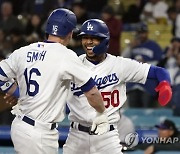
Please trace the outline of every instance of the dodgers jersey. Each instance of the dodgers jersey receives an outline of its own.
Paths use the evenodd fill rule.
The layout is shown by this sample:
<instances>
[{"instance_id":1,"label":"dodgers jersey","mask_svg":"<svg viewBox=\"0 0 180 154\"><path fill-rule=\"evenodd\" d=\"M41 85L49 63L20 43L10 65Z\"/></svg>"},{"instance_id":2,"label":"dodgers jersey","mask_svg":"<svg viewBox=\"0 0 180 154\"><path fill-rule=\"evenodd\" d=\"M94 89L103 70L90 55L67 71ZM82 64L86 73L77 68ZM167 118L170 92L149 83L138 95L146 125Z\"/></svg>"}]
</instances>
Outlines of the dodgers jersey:
<instances>
[{"instance_id":1,"label":"dodgers jersey","mask_svg":"<svg viewBox=\"0 0 180 154\"><path fill-rule=\"evenodd\" d=\"M89 82L91 78L91 74L89 70L82 63L77 56L73 51L68 49L60 43L46 42L37 42L14 51L7 60L3 60L0 64L1 70L0 81L6 81L10 78L16 78L19 86L20 92L20 96L18 101L21 112L34 120L38 120L44 122L61 122L64 118L64 110L67 96L70 85L70 80L78 84L78 86L87 86L88 80ZM95 86L91 84L90 86Z\"/></svg>"},{"instance_id":2,"label":"dodgers jersey","mask_svg":"<svg viewBox=\"0 0 180 154\"><path fill-rule=\"evenodd\" d=\"M119 119L120 117L119 112L119 108L123 106L123 105L126 100L126 82L132 82L145 83L148 73L150 66L149 64L145 63L140 63L134 60L129 59L121 57L117 57L109 54L108 53L106 59L102 62L96 65L92 63L86 59L86 55L85 54L80 56L80 58L85 65L89 68L90 68L93 73L93 79L95 80L97 88L99 89L103 98L107 112L108 117L110 123L116 123ZM87 100L86 98L76 83L71 83L71 91L68 98L67 102L68 106L70 109L69 120L72 121L78 122L87 126L91 125L92 121L96 115L96 111L87 103L86 104Z\"/></svg>"}]
</instances>

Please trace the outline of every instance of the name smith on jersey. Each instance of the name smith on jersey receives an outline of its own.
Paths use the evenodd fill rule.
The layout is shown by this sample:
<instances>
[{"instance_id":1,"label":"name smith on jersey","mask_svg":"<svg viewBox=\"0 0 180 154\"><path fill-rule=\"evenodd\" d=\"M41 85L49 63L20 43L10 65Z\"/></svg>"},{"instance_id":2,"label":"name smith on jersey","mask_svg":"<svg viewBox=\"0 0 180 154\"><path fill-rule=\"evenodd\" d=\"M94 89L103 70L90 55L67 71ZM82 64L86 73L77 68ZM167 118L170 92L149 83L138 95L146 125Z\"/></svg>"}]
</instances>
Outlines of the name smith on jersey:
<instances>
[{"instance_id":1,"label":"name smith on jersey","mask_svg":"<svg viewBox=\"0 0 180 154\"><path fill-rule=\"evenodd\" d=\"M46 51L38 52L40 51L36 52L35 51L31 52L29 51L27 54L27 62L33 62L39 60L43 61L45 57L46 53Z\"/></svg>"}]
</instances>

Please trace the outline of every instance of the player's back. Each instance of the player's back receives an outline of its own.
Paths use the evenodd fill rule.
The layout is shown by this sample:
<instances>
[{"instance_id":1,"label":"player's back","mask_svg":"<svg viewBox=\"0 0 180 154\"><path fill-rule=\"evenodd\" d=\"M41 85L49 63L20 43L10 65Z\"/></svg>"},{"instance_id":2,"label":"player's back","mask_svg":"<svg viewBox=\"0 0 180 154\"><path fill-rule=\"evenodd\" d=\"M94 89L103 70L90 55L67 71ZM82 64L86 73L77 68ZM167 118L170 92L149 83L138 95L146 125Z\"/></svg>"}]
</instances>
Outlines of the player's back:
<instances>
[{"instance_id":1,"label":"player's back","mask_svg":"<svg viewBox=\"0 0 180 154\"><path fill-rule=\"evenodd\" d=\"M13 55L8 60L12 64L14 72L16 72L15 77L17 78L18 84L20 88L20 97L19 101L22 112L27 115L34 119L39 119L43 121L49 122L62 120L65 116L60 114L64 109L65 100L67 96L67 92L69 87L69 82L68 77L65 77L66 72L66 68L68 65L68 58L73 55L72 51L67 49L66 47L58 43L52 43L38 42L25 47L23 47L18 50L14 51Z\"/></svg>"}]
</instances>

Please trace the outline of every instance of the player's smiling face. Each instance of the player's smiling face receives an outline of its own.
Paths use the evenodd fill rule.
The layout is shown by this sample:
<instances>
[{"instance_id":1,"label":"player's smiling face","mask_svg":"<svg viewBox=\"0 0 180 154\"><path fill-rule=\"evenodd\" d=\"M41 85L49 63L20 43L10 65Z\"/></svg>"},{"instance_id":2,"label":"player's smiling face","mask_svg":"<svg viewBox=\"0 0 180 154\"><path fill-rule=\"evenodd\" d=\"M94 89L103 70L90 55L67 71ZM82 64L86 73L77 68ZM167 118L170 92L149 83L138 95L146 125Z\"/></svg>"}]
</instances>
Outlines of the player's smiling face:
<instances>
[{"instance_id":1,"label":"player's smiling face","mask_svg":"<svg viewBox=\"0 0 180 154\"><path fill-rule=\"evenodd\" d=\"M82 35L82 44L83 48L86 53L87 57L91 58L95 57L95 55L92 50L94 46L96 46L100 44L101 39L95 36L88 35L84 35L83 37Z\"/></svg>"}]
</instances>

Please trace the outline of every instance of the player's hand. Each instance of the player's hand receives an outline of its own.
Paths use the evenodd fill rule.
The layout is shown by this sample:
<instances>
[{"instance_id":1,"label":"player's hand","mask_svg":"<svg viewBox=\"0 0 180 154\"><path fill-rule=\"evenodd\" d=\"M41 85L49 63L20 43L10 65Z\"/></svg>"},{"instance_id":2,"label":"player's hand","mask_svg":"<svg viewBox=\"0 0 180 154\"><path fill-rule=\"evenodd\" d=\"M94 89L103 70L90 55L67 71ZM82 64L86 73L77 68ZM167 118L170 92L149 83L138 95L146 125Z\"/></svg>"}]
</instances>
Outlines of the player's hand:
<instances>
[{"instance_id":1,"label":"player's hand","mask_svg":"<svg viewBox=\"0 0 180 154\"><path fill-rule=\"evenodd\" d=\"M91 128L91 133L93 134L100 135L106 133L109 129L109 123L107 115L104 113L97 113L97 115L93 121Z\"/></svg>"},{"instance_id":2,"label":"player's hand","mask_svg":"<svg viewBox=\"0 0 180 154\"><path fill-rule=\"evenodd\" d=\"M157 87L155 88L156 92L159 92L158 101L161 106L165 106L171 99L172 97L172 90L170 84L166 81L161 81Z\"/></svg>"},{"instance_id":3,"label":"player's hand","mask_svg":"<svg viewBox=\"0 0 180 154\"><path fill-rule=\"evenodd\" d=\"M10 94L6 93L4 97L5 100L7 104L14 105L18 104L17 103L17 99L18 100L15 96L13 96Z\"/></svg>"},{"instance_id":4,"label":"player's hand","mask_svg":"<svg viewBox=\"0 0 180 154\"><path fill-rule=\"evenodd\" d=\"M12 107L11 113L14 115L19 116L17 115L22 115L22 113L20 109L19 104L16 104L16 105Z\"/></svg>"}]
</instances>

